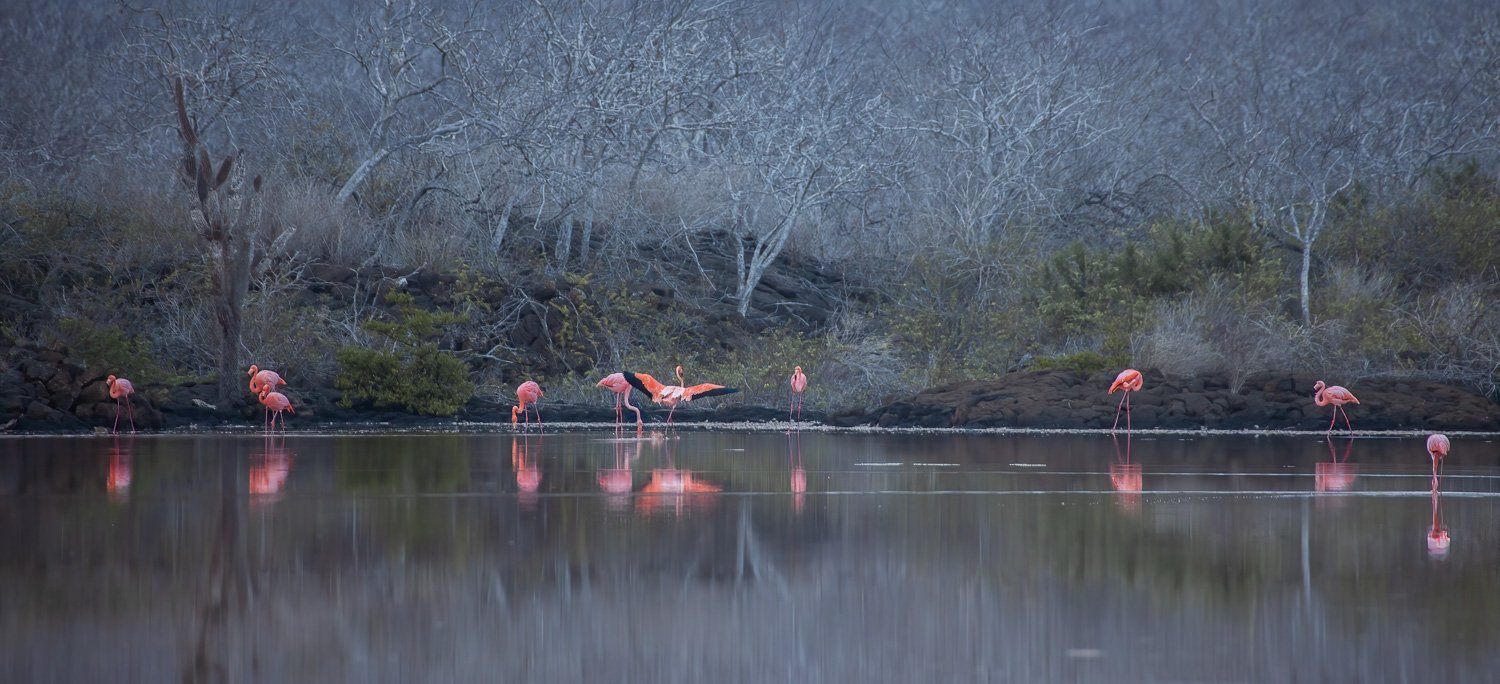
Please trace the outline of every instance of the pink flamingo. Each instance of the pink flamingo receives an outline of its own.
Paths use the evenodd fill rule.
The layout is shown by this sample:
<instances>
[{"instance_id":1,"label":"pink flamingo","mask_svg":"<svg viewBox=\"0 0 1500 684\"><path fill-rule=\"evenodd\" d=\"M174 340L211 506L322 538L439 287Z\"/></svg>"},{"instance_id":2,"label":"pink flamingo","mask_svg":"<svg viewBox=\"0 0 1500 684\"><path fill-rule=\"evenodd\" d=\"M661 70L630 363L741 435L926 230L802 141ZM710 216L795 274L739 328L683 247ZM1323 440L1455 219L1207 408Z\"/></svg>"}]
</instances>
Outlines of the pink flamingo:
<instances>
[{"instance_id":1,"label":"pink flamingo","mask_svg":"<svg viewBox=\"0 0 1500 684\"><path fill-rule=\"evenodd\" d=\"M626 379L624 373L617 372L609 375L599 381L595 386L607 389L616 394L615 400L616 428L620 427L623 421L623 409L628 408L636 414L638 431L643 428L643 421L639 409L630 403L629 396L633 389L631 385Z\"/></svg>"},{"instance_id":2,"label":"pink flamingo","mask_svg":"<svg viewBox=\"0 0 1500 684\"><path fill-rule=\"evenodd\" d=\"M528 405L531 405L531 411L535 413L537 418L538 429L542 429L542 420L540 416L539 405L540 399L545 395L537 382L528 380L520 384L516 390L518 406L512 408L512 421L513 427L517 422L517 416L524 418L523 429L529 429L529 421L530 415L527 410Z\"/></svg>"},{"instance_id":3,"label":"pink flamingo","mask_svg":"<svg viewBox=\"0 0 1500 684\"><path fill-rule=\"evenodd\" d=\"M282 429L285 430L285 417L282 412L295 413L295 409L284 394L263 388L259 394L259 400L270 413L270 421L266 427L268 431L274 430L277 417L281 418Z\"/></svg>"},{"instance_id":4,"label":"pink flamingo","mask_svg":"<svg viewBox=\"0 0 1500 684\"><path fill-rule=\"evenodd\" d=\"M261 389L275 391L277 387L286 385L285 381L277 372L267 369L261 369L256 365L252 364L249 368L247 373L250 378L249 387L250 391L258 395Z\"/></svg>"},{"instance_id":5,"label":"pink flamingo","mask_svg":"<svg viewBox=\"0 0 1500 684\"><path fill-rule=\"evenodd\" d=\"M794 512L801 513L804 507L806 488L806 475L802 460L800 445L800 433L789 433L788 438L789 442L789 458L792 468L789 483L789 487L793 494Z\"/></svg>"},{"instance_id":6,"label":"pink flamingo","mask_svg":"<svg viewBox=\"0 0 1500 684\"><path fill-rule=\"evenodd\" d=\"M1342 411L1348 429L1352 434L1352 427L1347 416L1347 412L1340 407L1347 403L1360 404L1359 400L1348 390L1341 386L1326 386L1323 380L1317 380L1313 387L1315 391L1314 402L1318 407L1333 405L1334 413L1327 432L1331 433L1338 416Z\"/></svg>"},{"instance_id":7,"label":"pink flamingo","mask_svg":"<svg viewBox=\"0 0 1500 684\"><path fill-rule=\"evenodd\" d=\"M790 379L789 384L790 393L789 398L789 420L800 420L800 415L807 386L807 377L803 372L801 366L796 366Z\"/></svg>"},{"instance_id":8,"label":"pink flamingo","mask_svg":"<svg viewBox=\"0 0 1500 684\"><path fill-rule=\"evenodd\" d=\"M683 368L679 364L674 371L680 385L664 385L648 374L624 372L624 377L633 387L642 391L652 398L653 402L669 406L668 424L672 424L672 416L678 403L685 403L697 398L732 394L740 390L715 384L705 383L689 387L685 386Z\"/></svg>"},{"instance_id":9,"label":"pink flamingo","mask_svg":"<svg viewBox=\"0 0 1500 684\"><path fill-rule=\"evenodd\" d=\"M131 432L136 431L133 419L133 408L129 397L135 392L132 382L124 378L118 378L114 375L109 375L106 380L109 388L109 396L116 400L117 406L116 416L112 432L118 432L118 419L120 412L120 406L122 401L130 418Z\"/></svg>"},{"instance_id":10,"label":"pink flamingo","mask_svg":"<svg viewBox=\"0 0 1500 684\"><path fill-rule=\"evenodd\" d=\"M1142 390L1143 384L1143 375L1136 369L1126 369L1119 374L1111 385L1108 393L1112 394L1118 390L1123 392L1122 399L1117 408L1117 412L1111 429L1112 433L1117 429L1119 416L1123 409L1127 418L1127 433L1131 430L1130 415L1130 392Z\"/></svg>"},{"instance_id":11,"label":"pink flamingo","mask_svg":"<svg viewBox=\"0 0 1500 684\"><path fill-rule=\"evenodd\" d=\"M287 385L284 380L277 372L267 369L263 370L253 363L249 368L247 374L250 378L249 383L249 389L251 393L259 396L261 390L276 391L277 387ZM262 409L266 413L262 419L268 417L268 409Z\"/></svg>"},{"instance_id":12,"label":"pink flamingo","mask_svg":"<svg viewBox=\"0 0 1500 684\"><path fill-rule=\"evenodd\" d=\"M1444 434L1432 434L1427 438L1426 448L1431 459L1433 472L1432 488L1435 492L1438 487L1441 465L1444 458L1450 450L1450 441Z\"/></svg>"}]
</instances>

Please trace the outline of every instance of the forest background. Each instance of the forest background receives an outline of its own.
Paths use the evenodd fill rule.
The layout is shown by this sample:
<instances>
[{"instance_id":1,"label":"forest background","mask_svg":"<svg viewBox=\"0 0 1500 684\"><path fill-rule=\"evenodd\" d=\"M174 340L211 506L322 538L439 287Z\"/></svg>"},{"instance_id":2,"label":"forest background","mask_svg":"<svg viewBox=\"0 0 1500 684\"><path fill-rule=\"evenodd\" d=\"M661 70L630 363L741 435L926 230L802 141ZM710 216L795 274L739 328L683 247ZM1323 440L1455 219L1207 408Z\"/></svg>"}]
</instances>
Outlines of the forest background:
<instances>
[{"instance_id":1,"label":"forest background","mask_svg":"<svg viewBox=\"0 0 1500 684\"><path fill-rule=\"evenodd\" d=\"M865 408L940 383L1042 368L1155 368L1169 376L1222 375L1234 386L1256 372L1316 370L1341 379L1398 376L1458 382L1494 398L1500 385L1500 208L1500 7L1479 0L1203 2L755 2L736 0L470 2L118 3L71 0L0 7L0 294L0 344L63 344L93 368L151 383L217 382L222 399L244 402L245 366L278 368L297 386L337 386L347 401L445 415L476 393L503 398L520 378L541 379L551 399L592 399L598 376L627 369L741 386L748 402L776 405L794 363L814 378L810 408Z\"/></svg>"}]
</instances>

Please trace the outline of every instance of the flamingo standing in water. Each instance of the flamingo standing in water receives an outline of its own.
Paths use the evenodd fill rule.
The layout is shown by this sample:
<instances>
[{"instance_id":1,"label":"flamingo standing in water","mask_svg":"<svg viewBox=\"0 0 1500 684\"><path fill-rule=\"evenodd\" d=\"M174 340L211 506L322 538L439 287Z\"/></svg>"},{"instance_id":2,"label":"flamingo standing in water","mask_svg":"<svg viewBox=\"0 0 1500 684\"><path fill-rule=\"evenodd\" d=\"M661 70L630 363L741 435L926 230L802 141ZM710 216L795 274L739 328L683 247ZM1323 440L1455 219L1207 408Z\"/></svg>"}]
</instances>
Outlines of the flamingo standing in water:
<instances>
[{"instance_id":1,"label":"flamingo standing in water","mask_svg":"<svg viewBox=\"0 0 1500 684\"><path fill-rule=\"evenodd\" d=\"M542 420L540 416L539 405L540 400L543 396L543 391L537 382L528 380L520 384L516 390L518 406L512 408L512 425L516 425L518 415L523 418L523 429L529 429L529 415L526 408L531 404L531 410L536 413L538 429L542 429Z\"/></svg>"},{"instance_id":2,"label":"flamingo standing in water","mask_svg":"<svg viewBox=\"0 0 1500 684\"><path fill-rule=\"evenodd\" d=\"M122 401L129 416L132 433L136 431L133 419L133 409L129 397L135 392L132 382L124 378L118 378L114 375L109 375L106 380L109 390L109 396L116 400L117 406L116 416L112 432L118 432L118 418L120 414L120 406Z\"/></svg>"},{"instance_id":3,"label":"flamingo standing in water","mask_svg":"<svg viewBox=\"0 0 1500 684\"><path fill-rule=\"evenodd\" d=\"M1432 488L1435 492L1438 488L1440 469L1443 460L1450 450L1450 441L1444 434L1432 434L1427 438L1426 448L1431 460L1433 473Z\"/></svg>"},{"instance_id":4,"label":"flamingo standing in water","mask_svg":"<svg viewBox=\"0 0 1500 684\"><path fill-rule=\"evenodd\" d=\"M789 420L793 421L800 420L800 414L803 407L805 393L807 386L807 377L803 372L801 366L796 366L790 379L789 384L790 393L789 398Z\"/></svg>"},{"instance_id":5,"label":"flamingo standing in water","mask_svg":"<svg viewBox=\"0 0 1500 684\"><path fill-rule=\"evenodd\" d=\"M1126 369L1119 374L1109 388L1109 395L1118 390L1123 392L1122 399L1117 408L1117 412L1111 429L1112 433L1117 429L1119 416L1123 409L1127 419L1127 433L1131 430L1129 392L1138 391L1143 387L1143 375L1136 369Z\"/></svg>"},{"instance_id":6,"label":"flamingo standing in water","mask_svg":"<svg viewBox=\"0 0 1500 684\"><path fill-rule=\"evenodd\" d=\"M715 384L705 383L689 387L685 386L683 368L679 365L674 369L679 385L664 385L648 374L624 372L624 377L631 386L642 391L652 398L653 402L669 406L668 425L672 424L672 416L677 404L691 401L695 398L726 395L737 392L740 390Z\"/></svg>"},{"instance_id":7,"label":"flamingo standing in water","mask_svg":"<svg viewBox=\"0 0 1500 684\"><path fill-rule=\"evenodd\" d=\"M1334 413L1328 429L1330 433L1334 426L1338 416L1342 411L1348 429L1352 434L1352 427L1347 416L1347 412L1341 407L1347 403L1360 404L1359 400L1348 390L1341 386L1326 386L1323 380L1317 380L1313 387L1315 391L1314 400L1318 407L1333 405Z\"/></svg>"},{"instance_id":8,"label":"flamingo standing in water","mask_svg":"<svg viewBox=\"0 0 1500 684\"><path fill-rule=\"evenodd\" d=\"M612 373L601 380L595 385L609 390L616 394L615 401L616 425L617 429L623 424L623 409L628 408L636 414L638 431L643 428L643 421L639 409L630 403L629 396L633 389L631 385L626 379L624 373Z\"/></svg>"},{"instance_id":9,"label":"flamingo standing in water","mask_svg":"<svg viewBox=\"0 0 1500 684\"><path fill-rule=\"evenodd\" d=\"M262 388L259 394L259 400L270 413L270 420L266 427L268 431L274 430L277 417L281 418L282 429L285 430L285 417L282 412L295 413L295 409L286 396L281 393Z\"/></svg>"},{"instance_id":10,"label":"flamingo standing in water","mask_svg":"<svg viewBox=\"0 0 1500 684\"><path fill-rule=\"evenodd\" d=\"M263 389L269 391L276 391L277 387L286 385L285 381L277 372L267 369L261 369L253 363L249 368L247 374L250 378L249 387L250 392L258 396ZM268 417L268 413L263 418Z\"/></svg>"}]
</instances>

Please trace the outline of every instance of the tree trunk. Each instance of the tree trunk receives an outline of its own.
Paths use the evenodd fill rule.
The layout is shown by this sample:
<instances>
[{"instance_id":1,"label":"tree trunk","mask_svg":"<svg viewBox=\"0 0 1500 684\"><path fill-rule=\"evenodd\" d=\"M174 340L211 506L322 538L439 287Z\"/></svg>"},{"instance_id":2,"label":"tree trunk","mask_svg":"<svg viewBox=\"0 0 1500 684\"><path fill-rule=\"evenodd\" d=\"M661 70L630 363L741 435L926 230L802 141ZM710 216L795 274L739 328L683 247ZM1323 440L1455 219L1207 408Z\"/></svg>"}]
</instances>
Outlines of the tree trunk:
<instances>
[{"instance_id":1,"label":"tree trunk","mask_svg":"<svg viewBox=\"0 0 1500 684\"><path fill-rule=\"evenodd\" d=\"M1312 249L1311 239L1303 242L1300 269L1300 301L1302 317L1304 326L1311 327L1310 306L1310 268Z\"/></svg>"}]
</instances>

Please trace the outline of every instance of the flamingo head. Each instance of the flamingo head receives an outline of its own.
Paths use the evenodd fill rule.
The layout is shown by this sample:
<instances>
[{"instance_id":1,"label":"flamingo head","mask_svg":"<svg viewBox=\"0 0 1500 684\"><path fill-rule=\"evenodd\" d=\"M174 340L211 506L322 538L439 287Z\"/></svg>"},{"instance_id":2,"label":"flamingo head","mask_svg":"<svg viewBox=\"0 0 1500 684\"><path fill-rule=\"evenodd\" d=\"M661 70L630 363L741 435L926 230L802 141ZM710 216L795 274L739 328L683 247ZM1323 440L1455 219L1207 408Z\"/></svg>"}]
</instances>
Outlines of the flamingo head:
<instances>
[{"instance_id":1,"label":"flamingo head","mask_svg":"<svg viewBox=\"0 0 1500 684\"><path fill-rule=\"evenodd\" d=\"M252 364L249 368L247 374L250 377L254 377L259 371L258 365Z\"/></svg>"},{"instance_id":2,"label":"flamingo head","mask_svg":"<svg viewBox=\"0 0 1500 684\"><path fill-rule=\"evenodd\" d=\"M263 388L258 391L258 397L262 402L266 399L270 392L270 389Z\"/></svg>"},{"instance_id":3,"label":"flamingo head","mask_svg":"<svg viewBox=\"0 0 1500 684\"><path fill-rule=\"evenodd\" d=\"M520 411L519 407L512 407L511 412L511 419L513 426L517 423L519 411Z\"/></svg>"},{"instance_id":4,"label":"flamingo head","mask_svg":"<svg viewBox=\"0 0 1500 684\"><path fill-rule=\"evenodd\" d=\"M1325 389L1326 386L1323 380L1319 380L1314 383L1313 388L1315 392L1320 392Z\"/></svg>"},{"instance_id":5,"label":"flamingo head","mask_svg":"<svg viewBox=\"0 0 1500 684\"><path fill-rule=\"evenodd\" d=\"M106 382L108 386L112 388L117 381L117 377L114 375L107 375Z\"/></svg>"},{"instance_id":6,"label":"flamingo head","mask_svg":"<svg viewBox=\"0 0 1500 684\"><path fill-rule=\"evenodd\" d=\"M682 366L678 365L675 369L675 373L680 385L684 382L684 371Z\"/></svg>"}]
</instances>

